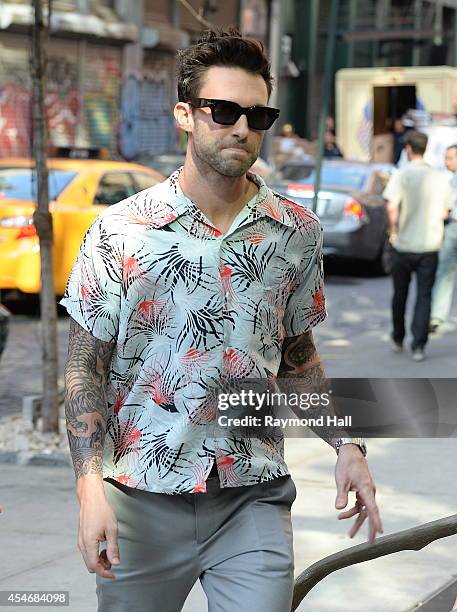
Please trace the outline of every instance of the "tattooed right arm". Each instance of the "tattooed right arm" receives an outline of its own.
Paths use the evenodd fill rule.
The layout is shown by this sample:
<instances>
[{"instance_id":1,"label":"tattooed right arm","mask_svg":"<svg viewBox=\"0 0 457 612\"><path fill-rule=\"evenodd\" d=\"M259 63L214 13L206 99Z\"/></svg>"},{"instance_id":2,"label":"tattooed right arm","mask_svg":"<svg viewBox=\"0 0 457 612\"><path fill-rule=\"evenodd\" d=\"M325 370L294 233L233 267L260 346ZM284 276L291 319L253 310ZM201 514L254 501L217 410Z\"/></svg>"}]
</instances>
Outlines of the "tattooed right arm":
<instances>
[{"instance_id":1,"label":"tattooed right arm","mask_svg":"<svg viewBox=\"0 0 457 612\"><path fill-rule=\"evenodd\" d=\"M106 382L108 370L115 344L100 340L90 334L74 320L70 318L69 347L68 356L65 368L65 410L67 426L67 432L76 480L89 474L95 474L102 477L103 448L106 430L107 416Z\"/></svg>"}]
</instances>

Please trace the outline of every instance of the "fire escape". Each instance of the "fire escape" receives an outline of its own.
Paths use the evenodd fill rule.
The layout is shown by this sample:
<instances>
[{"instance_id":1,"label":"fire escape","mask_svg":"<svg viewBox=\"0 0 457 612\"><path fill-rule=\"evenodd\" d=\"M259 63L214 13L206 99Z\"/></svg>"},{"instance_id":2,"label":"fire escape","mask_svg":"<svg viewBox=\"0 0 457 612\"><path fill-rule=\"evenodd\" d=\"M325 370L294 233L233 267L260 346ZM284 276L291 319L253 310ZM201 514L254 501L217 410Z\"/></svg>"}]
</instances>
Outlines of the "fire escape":
<instances>
[{"instance_id":1,"label":"fire escape","mask_svg":"<svg viewBox=\"0 0 457 612\"><path fill-rule=\"evenodd\" d=\"M377 0L373 1L359 0L347 0L341 3L339 19L339 36L348 44L348 66L357 65L357 51L362 45L369 50L365 59L365 65L375 66L444 64L450 61L454 63L456 52L454 40L457 29L456 3L451 0Z\"/></svg>"}]
</instances>

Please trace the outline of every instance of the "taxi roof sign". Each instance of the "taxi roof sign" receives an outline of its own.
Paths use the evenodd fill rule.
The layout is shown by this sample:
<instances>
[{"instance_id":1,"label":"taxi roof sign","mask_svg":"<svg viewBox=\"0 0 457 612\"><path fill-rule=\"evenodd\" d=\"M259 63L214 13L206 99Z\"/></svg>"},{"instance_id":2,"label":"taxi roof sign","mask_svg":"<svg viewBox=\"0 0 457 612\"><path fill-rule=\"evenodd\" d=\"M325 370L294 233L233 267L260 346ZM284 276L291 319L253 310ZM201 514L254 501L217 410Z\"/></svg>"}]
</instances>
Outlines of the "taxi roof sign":
<instances>
[{"instance_id":1,"label":"taxi roof sign","mask_svg":"<svg viewBox=\"0 0 457 612\"><path fill-rule=\"evenodd\" d=\"M110 157L108 149L101 147L61 147L51 147L50 154L51 157L55 157L73 159L109 159Z\"/></svg>"}]
</instances>

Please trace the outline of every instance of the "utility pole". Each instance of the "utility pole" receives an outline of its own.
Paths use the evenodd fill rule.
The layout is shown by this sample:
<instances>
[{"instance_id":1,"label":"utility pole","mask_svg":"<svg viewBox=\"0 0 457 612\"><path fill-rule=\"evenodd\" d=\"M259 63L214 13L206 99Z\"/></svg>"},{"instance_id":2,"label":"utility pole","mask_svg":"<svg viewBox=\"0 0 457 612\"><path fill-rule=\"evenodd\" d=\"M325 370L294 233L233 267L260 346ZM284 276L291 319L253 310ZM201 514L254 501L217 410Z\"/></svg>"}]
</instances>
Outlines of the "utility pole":
<instances>
[{"instance_id":1,"label":"utility pole","mask_svg":"<svg viewBox=\"0 0 457 612\"><path fill-rule=\"evenodd\" d=\"M351 36L355 30L355 26L357 18L357 0L349 0L349 29ZM347 43L348 54L347 57L347 67L351 69L354 65L354 59L355 45L354 41L351 37Z\"/></svg>"},{"instance_id":2,"label":"utility pole","mask_svg":"<svg viewBox=\"0 0 457 612\"><path fill-rule=\"evenodd\" d=\"M34 15L32 61L33 113L33 143L37 184L37 205L32 219L38 233L40 248L41 282L40 302L42 341L42 375L43 391L42 414L42 432L59 432L59 419L57 353L57 311L54 288L52 253L53 237L52 219L49 209L48 176L46 161L46 127L44 98L46 71L46 27L43 16L43 0L33 0Z\"/></svg>"},{"instance_id":3,"label":"utility pole","mask_svg":"<svg viewBox=\"0 0 457 612\"><path fill-rule=\"evenodd\" d=\"M322 95L322 101L319 119L318 144L318 149L316 158L315 177L313 205L313 210L317 211L318 200L321 181L321 172L324 148L324 140L326 123L326 119L328 114L329 98L331 90L332 69L333 65L336 33L339 5L339 0L331 0L330 20L328 30L328 35L326 47L325 69L323 82Z\"/></svg>"},{"instance_id":4,"label":"utility pole","mask_svg":"<svg viewBox=\"0 0 457 612\"><path fill-rule=\"evenodd\" d=\"M279 99L278 93L279 93L281 59L281 8L279 0L271 0L270 7L269 34L268 43L271 68L271 72L274 79L274 86L269 101L269 106L277 107ZM268 162L271 156L273 137L274 132L272 127L272 130L266 131L261 151L261 156Z\"/></svg>"},{"instance_id":5,"label":"utility pole","mask_svg":"<svg viewBox=\"0 0 457 612\"><path fill-rule=\"evenodd\" d=\"M306 94L307 99L306 108L306 129L308 138L314 140L313 127L315 125L314 102L315 99L312 93L315 89L316 81L317 48L319 37L319 0L310 0L309 5L309 25L308 56Z\"/></svg>"},{"instance_id":6,"label":"utility pole","mask_svg":"<svg viewBox=\"0 0 457 612\"><path fill-rule=\"evenodd\" d=\"M422 29L423 25L423 0L414 0L414 29L417 34ZM420 66L421 52L420 41L418 37L414 39L413 54L413 66Z\"/></svg>"}]
</instances>

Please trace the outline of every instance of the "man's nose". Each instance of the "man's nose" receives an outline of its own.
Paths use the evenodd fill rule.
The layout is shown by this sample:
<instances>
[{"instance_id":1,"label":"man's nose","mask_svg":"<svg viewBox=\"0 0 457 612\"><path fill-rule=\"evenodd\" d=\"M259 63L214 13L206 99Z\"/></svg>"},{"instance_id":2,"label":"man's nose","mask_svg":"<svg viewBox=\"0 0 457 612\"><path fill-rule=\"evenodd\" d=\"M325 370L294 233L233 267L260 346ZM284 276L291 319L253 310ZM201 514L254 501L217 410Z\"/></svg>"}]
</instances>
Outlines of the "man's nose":
<instances>
[{"instance_id":1,"label":"man's nose","mask_svg":"<svg viewBox=\"0 0 457 612\"><path fill-rule=\"evenodd\" d=\"M249 133L249 128L247 118L245 114L242 114L234 125L233 128L233 135L235 135L240 139L246 139Z\"/></svg>"}]
</instances>

